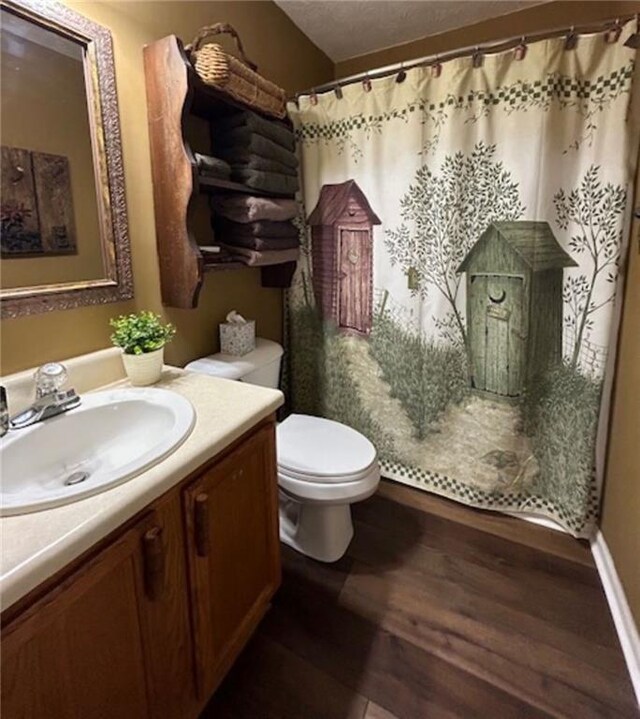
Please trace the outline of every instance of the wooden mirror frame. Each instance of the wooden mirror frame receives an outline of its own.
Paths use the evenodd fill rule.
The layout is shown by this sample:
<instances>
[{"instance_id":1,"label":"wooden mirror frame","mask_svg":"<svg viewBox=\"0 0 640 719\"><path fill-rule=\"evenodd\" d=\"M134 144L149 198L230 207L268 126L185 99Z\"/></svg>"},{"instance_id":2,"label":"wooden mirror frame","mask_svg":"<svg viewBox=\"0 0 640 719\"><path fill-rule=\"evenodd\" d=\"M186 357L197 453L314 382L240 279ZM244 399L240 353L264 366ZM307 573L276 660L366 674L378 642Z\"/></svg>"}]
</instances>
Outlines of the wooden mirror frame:
<instances>
[{"instance_id":1,"label":"wooden mirror frame","mask_svg":"<svg viewBox=\"0 0 640 719\"><path fill-rule=\"evenodd\" d=\"M0 7L18 16L79 43L84 47L84 71L88 105L101 241L105 278L0 290L0 316L5 319L50 311L129 300L133 297L133 284L121 142L119 115L111 34L109 30L60 3L40 0L0 0Z\"/></svg>"}]
</instances>

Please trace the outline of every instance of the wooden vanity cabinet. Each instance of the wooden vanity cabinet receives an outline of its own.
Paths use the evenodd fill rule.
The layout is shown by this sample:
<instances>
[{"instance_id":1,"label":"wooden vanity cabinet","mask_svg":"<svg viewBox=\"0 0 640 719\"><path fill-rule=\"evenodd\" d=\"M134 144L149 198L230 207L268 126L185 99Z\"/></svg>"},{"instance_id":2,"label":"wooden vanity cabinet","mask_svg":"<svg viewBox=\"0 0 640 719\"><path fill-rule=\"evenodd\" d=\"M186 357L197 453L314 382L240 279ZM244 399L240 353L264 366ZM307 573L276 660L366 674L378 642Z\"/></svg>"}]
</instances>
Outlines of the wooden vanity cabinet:
<instances>
[{"instance_id":1,"label":"wooden vanity cabinet","mask_svg":"<svg viewBox=\"0 0 640 719\"><path fill-rule=\"evenodd\" d=\"M193 702L193 679L188 607L185 593L175 583L185 581L182 529L179 501L163 502L143 516L135 525L78 568L15 619L2 633L2 716L8 718L91 719L101 717L181 717L185 706Z\"/></svg>"},{"instance_id":2,"label":"wooden vanity cabinet","mask_svg":"<svg viewBox=\"0 0 640 719\"><path fill-rule=\"evenodd\" d=\"M143 719L188 719L197 716L265 612L280 580L274 422L272 417L235 443L220 460L179 484L93 550L3 614L1 650L2 719L112 719L116 717Z\"/></svg>"},{"instance_id":3,"label":"wooden vanity cabinet","mask_svg":"<svg viewBox=\"0 0 640 719\"><path fill-rule=\"evenodd\" d=\"M185 491L185 512L188 540L188 556L199 693L204 699L213 693L269 606L269 602L280 582L280 561L278 529L278 507L274 425L270 424L256 432L230 455L193 482Z\"/></svg>"}]
</instances>

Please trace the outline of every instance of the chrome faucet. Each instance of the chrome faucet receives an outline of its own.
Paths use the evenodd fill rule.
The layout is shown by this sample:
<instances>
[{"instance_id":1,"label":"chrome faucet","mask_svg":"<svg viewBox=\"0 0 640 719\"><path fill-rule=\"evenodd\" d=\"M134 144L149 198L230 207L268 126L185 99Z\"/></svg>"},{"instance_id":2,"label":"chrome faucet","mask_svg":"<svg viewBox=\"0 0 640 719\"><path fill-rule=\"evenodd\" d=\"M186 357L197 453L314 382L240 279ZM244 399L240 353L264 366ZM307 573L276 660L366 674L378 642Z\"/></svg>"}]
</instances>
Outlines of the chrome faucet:
<instances>
[{"instance_id":1,"label":"chrome faucet","mask_svg":"<svg viewBox=\"0 0 640 719\"><path fill-rule=\"evenodd\" d=\"M68 375L66 368L61 363L47 363L38 369L34 376L35 384L35 401L30 407L12 417L9 421L9 429L16 429L24 428L77 407L82 401L74 389L62 390L63 386L66 382Z\"/></svg>"}]
</instances>

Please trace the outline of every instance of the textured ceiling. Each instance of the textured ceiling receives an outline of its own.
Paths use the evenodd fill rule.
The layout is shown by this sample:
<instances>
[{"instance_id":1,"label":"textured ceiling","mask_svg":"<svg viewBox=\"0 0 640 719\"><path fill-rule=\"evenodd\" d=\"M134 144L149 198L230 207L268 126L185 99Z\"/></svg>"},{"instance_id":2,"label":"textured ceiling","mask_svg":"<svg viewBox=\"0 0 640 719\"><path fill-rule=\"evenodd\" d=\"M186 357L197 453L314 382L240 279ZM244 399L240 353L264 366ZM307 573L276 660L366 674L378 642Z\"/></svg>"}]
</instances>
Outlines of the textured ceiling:
<instances>
[{"instance_id":1,"label":"textured ceiling","mask_svg":"<svg viewBox=\"0 0 640 719\"><path fill-rule=\"evenodd\" d=\"M456 28L515 11L538 3L543 0L416 0L274 0L277 4L306 35L335 62L340 61Z\"/></svg>"}]
</instances>

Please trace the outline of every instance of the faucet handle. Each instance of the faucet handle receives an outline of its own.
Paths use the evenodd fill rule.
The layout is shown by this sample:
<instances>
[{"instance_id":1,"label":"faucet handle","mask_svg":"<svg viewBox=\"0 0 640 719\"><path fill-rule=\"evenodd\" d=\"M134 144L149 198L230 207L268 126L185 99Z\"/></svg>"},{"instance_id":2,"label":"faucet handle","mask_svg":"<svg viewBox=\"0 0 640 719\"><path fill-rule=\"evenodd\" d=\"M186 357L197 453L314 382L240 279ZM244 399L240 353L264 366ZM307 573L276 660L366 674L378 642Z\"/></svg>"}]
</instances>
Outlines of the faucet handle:
<instances>
[{"instance_id":1,"label":"faucet handle","mask_svg":"<svg viewBox=\"0 0 640 719\"><path fill-rule=\"evenodd\" d=\"M9 414L7 396L6 390L4 386L0 386L0 437L2 437L8 432L9 426Z\"/></svg>"},{"instance_id":2,"label":"faucet handle","mask_svg":"<svg viewBox=\"0 0 640 719\"><path fill-rule=\"evenodd\" d=\"M40 399L45 396L55 393L66 383L68 377L68 373L64 365L54 362L50 362L40 367L36 372L34 377L36 388L36 399Z\"/></svg>"}]
</instances>

